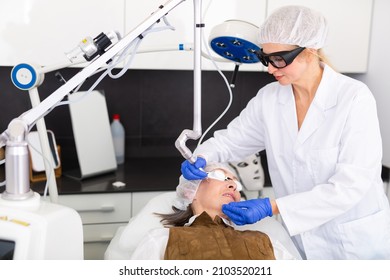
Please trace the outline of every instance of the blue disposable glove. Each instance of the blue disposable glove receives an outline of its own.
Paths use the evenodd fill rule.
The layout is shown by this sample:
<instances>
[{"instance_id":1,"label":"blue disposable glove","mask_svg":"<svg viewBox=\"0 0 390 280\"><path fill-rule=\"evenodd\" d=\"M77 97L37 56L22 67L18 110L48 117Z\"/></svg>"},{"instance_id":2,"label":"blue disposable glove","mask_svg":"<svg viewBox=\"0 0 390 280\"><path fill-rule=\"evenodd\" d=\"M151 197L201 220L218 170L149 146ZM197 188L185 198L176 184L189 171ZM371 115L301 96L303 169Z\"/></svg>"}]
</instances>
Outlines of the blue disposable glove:
<instances>
[{"instance_id":1,"label":"blue disposable glove","mask_svg":"<svg viewBox=\"0 0 390 280\"><path fill-rule=\"evenodd\" d=\"M227 215L230 219L232 221L237 225L253 224L262 219L268 216L272 217L272 207L269 198L265 198L263 199L253 199L245 201L236 202L232 202L228 204L223 204L222 209L223 213Z\"/></svg>"},{"instance_id":2,"label":"blue disposable glove","mask_svg":"<svg viewBox=\"0 0 390 280\"><path fill-rule=\"evenodd\" d=\"M198 157L195 162L195 163L192 164L191 162L187 160L182 163L181 167L181 171L184 177L188 180L199 180L203 179L207 177L207 173L200 169L201 168L203 169L206 165L206 161L203 157Z\"/></svg>"}]
</instances>

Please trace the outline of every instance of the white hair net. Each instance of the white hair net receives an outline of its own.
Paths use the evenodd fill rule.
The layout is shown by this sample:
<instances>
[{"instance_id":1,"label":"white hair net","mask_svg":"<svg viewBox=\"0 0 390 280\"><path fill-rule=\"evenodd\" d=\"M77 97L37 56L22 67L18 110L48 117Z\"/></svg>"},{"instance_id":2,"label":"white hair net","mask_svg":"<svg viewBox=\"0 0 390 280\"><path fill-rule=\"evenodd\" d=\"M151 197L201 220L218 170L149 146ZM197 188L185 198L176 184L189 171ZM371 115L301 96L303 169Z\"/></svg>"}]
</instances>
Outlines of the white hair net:
<instances>
[{"instance_id":1,"label":"white hair net","mask_svg":"<svg viewBox=\"0 0 390 280\"><path fill-rule=\"evenodd\" d=\"M179 183L176 189L176 197L173 203L173 206L181 210L186 210L188 206L192 203L198 188L202 180L187 180L181 175L179 179ZM211 163L206 165L204 169L205 172L209 172L216 169L222 169L231 173L234 174L236 173L227 165L222 163Z\"/></svg>"},{"instance_id":2,"label":"white hair net","mask_svg":"<svg viewBox=\"0 0 390 280\"><path fill-rule=\"evenodd\" d=\"M273 43L293 45L309 48L318 49L322 48L325 44L328 28L326 19L321 13L303 6L284 6L274 11L262 25L259 32L259 41L260 45L266 43Z\"/></svg>"}]
</instances>

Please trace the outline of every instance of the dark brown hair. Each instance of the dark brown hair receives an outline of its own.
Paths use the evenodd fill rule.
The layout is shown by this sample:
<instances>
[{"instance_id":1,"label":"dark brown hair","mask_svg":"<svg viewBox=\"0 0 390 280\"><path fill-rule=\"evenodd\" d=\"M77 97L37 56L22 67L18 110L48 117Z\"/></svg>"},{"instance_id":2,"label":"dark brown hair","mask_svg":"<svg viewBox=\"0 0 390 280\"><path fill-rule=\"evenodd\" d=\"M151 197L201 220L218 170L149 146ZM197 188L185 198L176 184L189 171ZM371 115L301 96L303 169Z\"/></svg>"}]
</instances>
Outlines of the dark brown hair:
<instances>
[{"instance_id":1,"label":"dark brown hair","mask_svg":"<svg viewBox=\"0 0 390 280\"><path fill-rule=\"evenodd\" d=\"M172 208L174 212L169 214L153 213L156 215L162 218L160 221L164 226L184 226L194 214L192 210L191 205L189 205L186 210L181 210L173 206L172 207Z\"/></svg>"}]
</instances>

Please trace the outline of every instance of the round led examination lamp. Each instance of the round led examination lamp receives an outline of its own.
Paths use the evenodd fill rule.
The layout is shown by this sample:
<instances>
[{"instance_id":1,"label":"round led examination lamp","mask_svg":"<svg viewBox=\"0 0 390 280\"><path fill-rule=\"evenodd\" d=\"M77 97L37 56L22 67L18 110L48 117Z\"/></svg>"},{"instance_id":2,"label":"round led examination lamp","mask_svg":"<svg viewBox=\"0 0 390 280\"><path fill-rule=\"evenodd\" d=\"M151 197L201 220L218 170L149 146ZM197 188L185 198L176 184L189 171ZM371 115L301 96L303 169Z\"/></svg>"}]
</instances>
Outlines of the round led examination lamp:
<instances>
[{"instance_id":1,"label":"round led examination lamp","mask_svg":"<svg viewBox=\"0 0 390 280\"><path fill-rule=\"evenodd\" d=\"M219 25L215 26L211 31L209 39L211 47L216 53L225 58L233 61L237 63L258 63L259 61L255 52L261 48L256 44L259 28L256 26L248 22L239 20L228 20Z\"/></svg>"}]
</instances>

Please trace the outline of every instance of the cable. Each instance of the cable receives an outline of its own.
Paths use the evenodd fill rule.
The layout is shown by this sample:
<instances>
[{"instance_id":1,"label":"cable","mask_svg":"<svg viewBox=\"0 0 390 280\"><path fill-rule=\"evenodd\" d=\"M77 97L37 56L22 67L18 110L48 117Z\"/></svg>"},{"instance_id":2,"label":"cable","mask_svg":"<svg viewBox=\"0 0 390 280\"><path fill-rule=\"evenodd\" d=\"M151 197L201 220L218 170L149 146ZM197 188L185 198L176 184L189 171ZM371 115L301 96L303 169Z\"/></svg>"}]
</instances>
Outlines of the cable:
<instances>
[{"instance_id":1,"label":"cable","mask_svg":"<svg viewBox=\"0 0 390 280\"><path fill-rule=\"evenodd\" d=\"M211 56L209 47L208 46L205 39L205 35L203 33L203 41L208 57L212 62L214 66L223 79L226 85L229 92L229 101L227 106L223 112L220 115L205 131L202 135L198 142L197 146L198 146L202 143L203 139L205 136L211 129L214 125L220 121L220 120L226 113L230 108L233 100L233 96L231 87L226 77L222 72L216 63L213 57ZM206 11L207 11L211 4L212 0L211 0L208 6Z\"/></svg>"},{"instance_id":2,"label":"cable","mask_svg":"<svg viewBox=\"0 0 390 280\"><path fill-rule=\"evenodd\" d=\"M137 39L129 43L122 52L118 55L116 55L107 67L101 68L94 72L91 76L95 75L100 72L104 71L90 88L85 93L75 100L71 101L61 101L56 104L46 112L42 117L44 117L48 114L55 108L59 106L81 101L83 99L96 87L107 74L112 78L116 79L121 77L129 68L135 56L137 50L142 40L141 38L137 38ZM45 157L42 153L27 140L27 144L31 146L37 153L41 155L44 160L49 164L51 172L50 172L46 181L44 192L44 197L46 197L49 185L49 179L54 175L54 171L51 163L49 159ZM113 74L111 71L129 55L129 51L133 45L135 45L134 50L131 54L130 58L123 69L117 74ZM144 37L151 32L156 32L161 31L167 29L175 29L168 22L164 16L164 21L167 26L158 28L153 28L153 26L146 30L142 36ZM73 92L77 92L85 81L81 82ZM33 128L38 120L29 126L28 133ZM4 183L5 186L5 182L1 182L0 186Z\"/></svg>"},{"instance_id":3,"label":"cable","mask_svg":"<svg viewBox=\"0 0 390 280\"><path fill-rule=\"evenodd\" d=\"M51 178L54 174L54 169L50 160L29 141L29 140L27 136L26 142L28 145L30 147L40 155L41 155L43 160L48 164L50 172L49 173L46 179L45 187L44 189L44 193L43 197L46 198L48 189L49 187L49 182ZM30 130L29 131L30 133Z\"/></svg>"},{"instance_id":4,"label":"cable","mask_svg":"<svg viewBox=\"0 0 390 280\"><path fill-rule=\"evenodd\" d=\"M176 29L171 25L169 23L164 15L163 20L166 26L158 27L154 27L155 24L149 28L135 40L129 43L120 53L113 57L113 59L107 67L100 68L91 75L95 75L100 72L104 71L89 89L81 96L77 99L72 101L63 101L55 105L54 108L60 105L64 105L76 102L78 102L87 96L91 91L95 89L98 84L108 75L113 79L117 79L124 75L127 70L129 69L132 62L142 41L149 33L154 32L158 32L169 29L174 30ZM131 54L130 58L120 72L116 74L113 74L112 71L116 66L127 58L127 56ZM82 84L82 82L75 90L74 92L78 91ZM134 49L130 53L130 49L134 44Z\"/></svg>"},{"instance_id":5,"label":"cable","mask_svg":"<svg viewBox=\"0 0 390 280\"><path fill-rule=\"evenodd\" d=\"M223 112L220 115L204 132L198 142L197 146L198 146L202 143L203 139L206 135L212 128L215 124L219 122L220 120L226 113L230 108L233 100L233 96L231 87L226 77L222 72L216 63L216 62L213 56L211 55L210 50L206 42L205 36L203 33L203 43L207 53L207 58L210 59L216 69L223 79L227 87L229 94L229 101L227 106ZM208 5L203 15L203 18L205 18L207 12L213 1L214 0L211 0Z\"/></svg>"},{"instance_id":6,"label":"cable","mask_svg":"<svg viewBox=\"0 0 390 280\"><path fill-rule=\"evenodd\" d=\"M90 77L95 75L100 72L104 71L90 88L82 95L78 98L72 101L60 101L48 110L38 119L33 122L29 127L28 131L30 131L35 125L38 120L44 117L48 114L55 108L59 106L66 105L80 101L87 96L90 92L96 88L96 87L107 74L114 79L120 78L130 67L139 46L143 38L147 35L152 32L157 32L169 29L172 30L176 30L173 26L169 24L168 20L165 15L162 19L166 26L158 27L154 27L156 23L151 26L142 34L135 40L129 43L120 53L115 55L110 63L105 67L100 68L90 75ZM112 70L120 63L130 54L129 51L133 44L135 44L135 49L131 52L131 56L123 69L119 73L115 74L112 73ZM72 92L77 92L81 87L86 80L83 80ZM28 112L27 110L24 114Z\"/></svg>"},{"instance_id":7,"label":"cable","mask_svg":"<svg viewBox=\"0 0 390 280\"><path fill-rule=\"evenodd\" d=\"M1 187L6 185L6 181L2 181L1 183L0 181L0 187ZM0 160L0 165L5 164L5 158L2 160Z\"/></svg>"}]
</instances>

